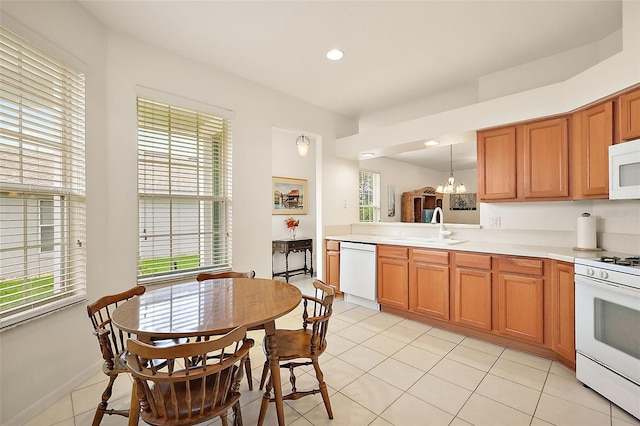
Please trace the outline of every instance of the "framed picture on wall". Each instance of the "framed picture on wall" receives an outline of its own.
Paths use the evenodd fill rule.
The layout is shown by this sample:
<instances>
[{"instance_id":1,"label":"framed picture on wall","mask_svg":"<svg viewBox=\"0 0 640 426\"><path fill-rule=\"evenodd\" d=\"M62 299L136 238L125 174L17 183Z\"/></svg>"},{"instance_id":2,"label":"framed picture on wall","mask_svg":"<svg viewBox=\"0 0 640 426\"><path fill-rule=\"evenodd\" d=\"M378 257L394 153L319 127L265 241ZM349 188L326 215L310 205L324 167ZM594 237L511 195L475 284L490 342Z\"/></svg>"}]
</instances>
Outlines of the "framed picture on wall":
<instances>
[{"instance_id":1,"label":"framed picture on wall","mask_svg":"<svg viewBox=\"0 0 640 426\"><path fill-rule=\"evenodd\" d=\"M282 177L272 177L272 194L273 198L272 205L272 214L307 214L307 199L308 193L307 184L307 180L303 179L299 179Z\"/></svg>"},{"instance_id":2,"label":"framed picture on wall","mask_svg":"<svg viewBox=\"0 0 640 426\"><path fill-rule=\"evenodd\" d=\"M476 197L477 193L468 193L464 194L450 194L450 210L476 210L477 206Z\"/></svg>"}]
</instances>

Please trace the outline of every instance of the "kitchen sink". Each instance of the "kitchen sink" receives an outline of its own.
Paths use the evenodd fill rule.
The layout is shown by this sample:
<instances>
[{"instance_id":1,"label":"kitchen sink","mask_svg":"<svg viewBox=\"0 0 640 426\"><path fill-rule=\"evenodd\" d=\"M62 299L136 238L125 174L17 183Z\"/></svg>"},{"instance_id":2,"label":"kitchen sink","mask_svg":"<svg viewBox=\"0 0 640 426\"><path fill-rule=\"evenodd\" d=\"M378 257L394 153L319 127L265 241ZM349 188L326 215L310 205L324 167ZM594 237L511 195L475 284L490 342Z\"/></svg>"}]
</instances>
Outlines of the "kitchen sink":
<instances>
[{"instance_id":1,"label":"kitchen sink","mask_svg":"<svg viewBox=\"0 0 640 426\"><path fill-rule=\"evenodd\" d=\"M396 241L400 242L400 241L416 243L436 244L449 245L461 243L467 241L465 240L447 238L427 237L411 237L409 236L401 237L391 237L390 240Z\"/></svg>"}]
</instances>

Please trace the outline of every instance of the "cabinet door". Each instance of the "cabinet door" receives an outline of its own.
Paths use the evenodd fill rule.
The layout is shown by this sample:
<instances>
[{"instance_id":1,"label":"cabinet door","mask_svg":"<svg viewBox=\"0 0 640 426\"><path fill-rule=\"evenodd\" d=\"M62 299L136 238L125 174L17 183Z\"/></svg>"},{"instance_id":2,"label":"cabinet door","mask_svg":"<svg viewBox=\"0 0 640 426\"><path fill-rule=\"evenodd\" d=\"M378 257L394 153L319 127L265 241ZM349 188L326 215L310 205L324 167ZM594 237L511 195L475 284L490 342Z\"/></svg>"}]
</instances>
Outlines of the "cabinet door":
<instances>
[{"instance_id":1,"label":"cabinet door","mask_svg":"<svg viewBox=\"0 0 640 426\"><path fill-rule=\"evenodd\" d=\"M377 270L378 278L378 304L408 310L408 260L390 258L378 257L378 266Z\"/></svg>"},{"instance_id":2,"label":"cabinet door","mask_svg":"<svg viewBox=\"0 0 640 426\"><path fill-rule=\"evenodd\" d=\"M478 182L478 189L479 199L484 201L517 199L517 172L516 128L512 126L503 128L477 132Z\"/></svg>"},{"instance_id":3,"label":"cabinet door","mask_svg":"<svg viewBox=\"0 0 640 426\"><path fill-rule=\"evenodd\" d=\"M403 193L401 200L401 218L402 222L414 222L415 217L414 216L413 194L409 193Z\"/></svg>"},{"instance_id":4,"label":"cabinet door","mask_svg":"<svg viewBox=\"0 0 640 426\"><path fill-rule=\"evenodd\" d=\"M523 125L522 159L523 163L523 199L569 199L569 152L567 118L559 118L540 121Z\"/></svg>"},{"instance_id":5,"label":"cabinet door","mask_svg":"<svg viewBox=\"0 0 640 426\"><path fill-rule=\"evenodd\" d=\"M411 310L431 317L447 320L449 319L449 267L442 265L432 264L421 262L412 262L409 278L410 297L409 300Z\"/></svg>"},{"instance_id":6,"label":"cabinet door","mask_svg":"<svg viewBox=\"0 0 640 426\"><path fill-rule=\"evenodd\" d=\"M574 165L577 181L575 187L578 191L574 195L574 199L587 198L608 198L609 186L608 147L613 144L613 102L607 102L582 111L576 126L576 146L574 152L578 154L574 158Z\"/></svg>"},{"instance_id":7,"label":"cabinet door","mask_svg":"<svg viewBox=\"0 0 640 426\"><path fill-rule=\"evenodd\" d=\"M552 269L552 316L551 320L553 325L553 349L558 353L575 363L575 320L574 269L572 264L554 261Z\"/></svg>"},{"instance_id":8,"label":"cabinet door","mask_svg":"<svg viewBox=\"0 0 640 426\"><path fill-rule=\"evenodd\" d=\"M334 288L337 294L340 292L340 251L327 250L326 255L326 284Z\"/></svg>"},{"instance_id":9,"label":"cabinet door","mask_svg":"<svg viewBox=\"0 0 640 426\"><path fill-rule=\"evenodd\" d=\"M620 107L619 121L620 127L620 137L621 141L626 141L638 138L640 138L640 88L628 93L621 95L619 99Z\"/></svg>"},{"instance_id":10,"label":"cabinet door","mask_svg":"<svg viewBox=\"0 0 640 426\"><path fill-rule=\"evenodd\" d=\"M454 296L454 316L453 321L459 324L486 330L491 330L492 326L491 317L491 272L487 271L462 268L455 268Z\"/></svg>"},{"instance_id":11,"label":"cabinet door","mask_svg":"<svg viewBox=\"0 0 640 426\"><path fill-rule=\"evenodd\" d=\"M525 276L505 273L500 273L498 279L498 329L501 334L530 342L543 343L543 295L544 279L540 277Z\"/></svg>"}]
</instances>

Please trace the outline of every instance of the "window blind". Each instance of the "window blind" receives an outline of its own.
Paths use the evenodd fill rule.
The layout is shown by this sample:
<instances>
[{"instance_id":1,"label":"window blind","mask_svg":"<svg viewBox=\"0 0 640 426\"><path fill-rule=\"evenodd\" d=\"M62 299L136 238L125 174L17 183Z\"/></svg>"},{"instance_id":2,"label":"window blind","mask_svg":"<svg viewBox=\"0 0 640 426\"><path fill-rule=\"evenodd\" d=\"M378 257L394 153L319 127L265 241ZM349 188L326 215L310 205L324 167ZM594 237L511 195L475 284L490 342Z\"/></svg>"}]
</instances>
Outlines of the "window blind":
<instances>
[{"instance_id":1,"label":"window blind","mask_svg":"<svg viewBox=\"0 0 640 426\"><path fill-rule=\"evenodd\" d=\"M85 150L84 143L85 89L84 74L4 28L0 27L0 166L0 329L21 322L84 299L85 295Z\"/></svg>"},{"instance_id":2,"label":"window blind","mask_svg":"<svg viewBox=\"0 0 640 426\"><path fill-rule=\"evenodd\" d=\"M380 213L380 174L378 173L360 170L359 175L359 222L374 222L379 221Z\"/></svg>"},{"instance_id":3,"label":"window blind","mask_svg":"<svg viewBox=\"0 0 640 426\"><path fill-rule=\"evenodd\" d=\"M232 162L231 123L229 119L206 113L187 109L138 97L137 101L138 121L138 170L139 238L138 281L142 283L172 279L201 270L230 270L232 261L231 224L231 166Z\"/></svg>"}]
</instances>

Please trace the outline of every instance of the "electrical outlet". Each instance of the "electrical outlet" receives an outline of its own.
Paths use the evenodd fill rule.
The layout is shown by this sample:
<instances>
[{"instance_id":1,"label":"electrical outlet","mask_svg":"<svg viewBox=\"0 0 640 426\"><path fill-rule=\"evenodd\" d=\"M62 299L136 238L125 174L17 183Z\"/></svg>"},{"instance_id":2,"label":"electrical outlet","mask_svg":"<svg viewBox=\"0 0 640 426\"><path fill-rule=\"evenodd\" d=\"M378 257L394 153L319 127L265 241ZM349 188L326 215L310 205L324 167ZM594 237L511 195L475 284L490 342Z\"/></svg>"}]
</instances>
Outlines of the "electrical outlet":
<instances>
[{"instance_id":1,"label":"electrical outlet","mask_svg":"<svg viewBox=\"0 0 640 426\"><path fill-rule=\"evenodd\" d=\"M347 200L344 200L343 203L343 209L346 209L347 207Z\"/></svg>"},{"instance_id":2,"label":"electrical outlet","mask_svg":"<svg viewBox=\"0 0 640 426\"><path fill-rule=\"evenodd\" d=\"M498 217L490 217L489 220L489 226L492 227L498 228L501 227L501 217L497 216Z\"/></svg>"},{"instance_id":3,"label":"electrical outlet","mask_svg":"<svg viewBox=\"0 0 640 426\"><path fill-rule=\"evenodd\" d=\"M372 235L378 235L379 233L378 229L372 229Z\"/></svg>"},{"instance_id":4,"label":"electrical outlet","mask_svg":"<svg viewBox=\"0 0 640 426\"><path fill-rule=\"evenodd\" d=\"M392 236L400 236L400 231L392 231Z\"/></svg>"}]
</instances>

